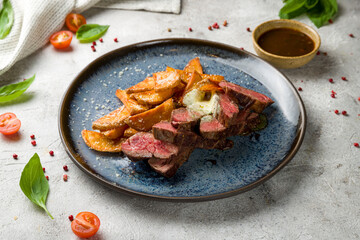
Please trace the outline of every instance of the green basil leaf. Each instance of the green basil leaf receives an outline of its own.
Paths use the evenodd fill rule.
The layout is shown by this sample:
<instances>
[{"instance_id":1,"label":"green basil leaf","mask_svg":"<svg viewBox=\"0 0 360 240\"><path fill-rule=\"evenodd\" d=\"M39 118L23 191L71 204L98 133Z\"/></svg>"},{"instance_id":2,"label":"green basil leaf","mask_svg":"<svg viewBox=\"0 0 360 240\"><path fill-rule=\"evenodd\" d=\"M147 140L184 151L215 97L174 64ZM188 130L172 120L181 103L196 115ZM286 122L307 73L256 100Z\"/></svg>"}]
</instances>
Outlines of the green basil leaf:
<instances>
[{"instance_id":1,"label":"green basil leaf","mask_svg":"<svg viewBox=\"0 0 360 240\"><path fill-rule=\"evenodd\" d=\"M44 209L51 219L53 219L52 215L49 212L46 207L46 201L49 189L49 185L47 180L44 174L40 159L36 152L26 165L23 170L21 176L19 184L23 192L28 198L32 202Z\"/></svg>"},{"instance_id":2,"label":"green basil leaf","mask_svg":"<svg viewBox=\"0 0 360 240\"><path fill-rule=\"evenodd\" d=\"M255 128L251 129L254 131L259 131L264 129L264 127L265 129L268 123L267 118L264 114L259 114L259 117L260 121Z\"/></svg>"},{"instance_id":3,"label":"green basil leaf","mask_svg":"<svg viewBox=\"0 0 360 240\"><path fill-rule=\"evenodd\" d=\"M76 33L76 36L78 40L82 43L89 43L95 41L105 34L106 33L108 28L109 28L109 25L88 24L87 24L85 24L81 26Z\"/></svg>"},{"instance_id":4,"label":"green basil leaf","mask_svg":"<svg viewBox=\"0 0 360 240\"><path fill-rule=\"evenodd\" d=\"M294 18L306 12L307 10L307 8L305 6L306 0L288 0L284 6L280 9L279 16L281 19L289 19Z\"/></svg>"},{"instance_id":5,"label":"green basil leaf","mask_svg":"<svg viewBox=\"0 0 360 240\"><path fill-rule=\"evenodd\" d=\"M35 75L32 76L32 77L25 80L21 82L13 84L11 84L0 87L0 102L4 102L12 100L16 98L25 92L35 79Z\"/></svg>"},{"instance_id":6,"label":"green basil leaf","mask_svg":"<svg viewBox=\"0 0 360 240\"><path fill-rule=\"evenodd\" d=\"M338 11L338 7L337 2L336 0L319 0L315 7L314 7L307 12L307 15L310 19L315 25L315 26L319 28L325 24L331 19L335 16Z\"/></svg>"},{"instance_id":7,"label":"green basil leaf","mask_svg":"<svg viewBox=\"0 0 360 240\"><path fill-rule=\"evenodd\" d=\"M10 2L10 0L3 0L3 7L0 11L0 39L4 39L10 32L13 25L14 19L14 14L12 6Z\"/></svg>"},{"instance_id":8,"label":"green basil leaf","mask_svg":"<svg viewBox=\"0 0 360 240\"><path fill-rule=\"evenodd\" d=\"M318 0L306 0L305 5L306 8L309 9L310 9L316 6L316 4L320 1Z\"/></svg>"}]
</instances>

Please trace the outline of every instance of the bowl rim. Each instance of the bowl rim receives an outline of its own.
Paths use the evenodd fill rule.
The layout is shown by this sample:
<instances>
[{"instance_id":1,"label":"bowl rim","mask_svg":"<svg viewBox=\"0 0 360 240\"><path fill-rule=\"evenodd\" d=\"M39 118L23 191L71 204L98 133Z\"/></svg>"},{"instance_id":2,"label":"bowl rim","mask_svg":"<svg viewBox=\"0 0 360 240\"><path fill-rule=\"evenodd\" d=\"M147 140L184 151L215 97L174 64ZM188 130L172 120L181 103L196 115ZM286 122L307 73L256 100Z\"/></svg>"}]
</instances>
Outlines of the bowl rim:
<instances>
[{"instance_id":1,"label":"bowl rim","mask_svg":"<svg viewBox=\"0 0 360 240\"><path fill-rule=\"evenodd\" d=\"M275 20L270 20L262 23L260 24L253 30L252 35L252 40L254 45L264 54L270 57L286 60L302 59L302 58L310 56L316 53L319 49L321 44L321 40L320 36L316 30L308 25L304 23L295 20L285 19L273 19ZM315 46L313 50L310 52L306 54L298 56L284 56L273 54L264 50L258 43L255 37L256 32L259 31L260 27L274 22L282 22L289 23L289 25L295 25L293 24L299 25L313 32L318 39L315 39L304 32L305 31L297 30L305 34L311 38L314 42ZM275 29L278 27L274 27L269 30L266 31L269 31L273 29Z\"/></svg>"}]
</instances>

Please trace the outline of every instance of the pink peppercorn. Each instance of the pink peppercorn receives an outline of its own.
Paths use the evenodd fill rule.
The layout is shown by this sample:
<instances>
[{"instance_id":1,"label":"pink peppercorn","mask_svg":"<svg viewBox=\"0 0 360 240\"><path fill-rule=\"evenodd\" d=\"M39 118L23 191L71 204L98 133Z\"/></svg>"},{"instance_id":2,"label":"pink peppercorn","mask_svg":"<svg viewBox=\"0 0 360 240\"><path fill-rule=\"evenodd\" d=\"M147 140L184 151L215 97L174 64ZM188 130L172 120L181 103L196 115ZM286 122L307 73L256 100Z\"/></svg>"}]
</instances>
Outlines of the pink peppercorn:
<instances>
[{"instance_id":1,"label":"pink peppercorn","mask_svg":"<svg viewBox=\"0 0 360 240\"><path fill-rule=\"evenodd\" d=\"M210 26L208 26L208 30L210 30L211 32L212 28L211 26Z\"/></svg>"},{"instance_id":2,"label":"pink peppercorn","mask_svg":"<svg viewBox=\"0 0 360 240\"><path fill-rule=\"evenodd\" d=\"M335 114L339 114L339 110L335 110L335 112L334 110Z\"/></svg>"},{"instance_id":3,"label":"pink peppercorn","mask_svg":"<svg viewBox=\"0 0 360 240\"><path fill-rule=\"evenodd\" d=\"M239 49L244 50L244 48L242 47Z\"/></svg>"},{"instance_id":4,"label":"pink peppercorn","mask_svg":"<svg viewBox=\"0 0 360 240\"><path fill-rule=\"evenodd\" d=\"M343 110L345 111L342 111L342 115L347 115L347 111Z\"/></svg>"},{"instance_id":5,"label":"pink peppercorn","mask_svg":"<svg viewBox=\"0 0 360 240\"><path fill-rule=\"evenodd\" d=\"M224 25L226 27L228 24L226 19L223 23L223 27Z\"/></svg>"},{"instance_id":6,"label":"pink peppercorn","mask_svg":"<svg viewBox=\"0 0 360 240\"><path fill-rule=\"evenodd\" d=\"M101 37L99 40L102 44L103 40Z\"/></svg>"},{"instance_id":7,"label":"pink peppercorn","mask_svg":"<svg viewBox=\"0 0 360 240\"><path fill-rule=\"evenodd\" d=\"M345 78L344 76L340 78L345 81L347 80L346 77Z\"/></svg>"},{"instance_id":8,"label":"pink peppercorn","mask_svg":"<svg viewBox=\"0 0 360 240\"><path fill-rule=\"evenodd\" d=\"M68 180L68 178L67 174L64 174L63 176L63 180L66 181Z\"/></svg>"},{"instance_id":9,"label":"pink peppercorn","mask_svg":"<svg viewBox=\"0 0 360 240\"><path fill-rule=\"evenodd\" d=\"M360 101L360 97L359 96L358 101Z\"/></svg>"},{"instance_id":10,"label":"pink peppercorn","mask_svg":"<svg viewBox=\"0 0 360 240\"><path fill-rule=\"evenodd\" d=\"M355 143L353 144L355 147L359 147L359 143Z\"/></svg>"},{"instance_id":11,"label":"pink peppercorn","mask_svg":"<svg viewBox=\"0 0 360 240\"><path fill-rule=\"evenodd\" d=\"M54 151L50 150L52 151L49 151L50 156L54 156Z\"/></svg>"},{"instance_id":12,"label":"pink peppercorn","mask_svg":"<svg viewBox=\"0 0 360 240\"><path fill-rule=\"evenodd\" d=\"M302 88L300 87L299 86L298 91L302 91Z\"/></svg>"},{"instance_id":13,"label":"pink peppercorn","mask_svg":"<svg viewBox=\"0 0 360 240\"><path fill-rule=\"evenodd\" d=\"M354 36L351 32L351 34L349 34L349 37L354 38Z\"/></svg>"},{"instance_id":14,"label":"pink peppercorn","mask_svg":"<svg viewBox=\"0 0 360 240\"><path fill-rule=\"evenodd\" d=\"M333 92L331 95L332 98L335 98L335 94Z\"/></svg>"},{"instance_id":15,"label":"pink peppercorn","mask_svg":"<svg viewBox=\"0 0 360 240\"><path fill-rule=\"evenodd\" d=\"M329 78L329 82L332 83L334 82L332 78Z\"/></svg>"},{"instance_id":16,"label":"pink peppercorn","mask_svg":"<svg viewBox=\"0 0 360 240\"><path fill-rule=\"evenodd\" d=\"M249 32L251 32L250 28L248 27L246 30Z\"/></svg>"},{"instance_id":17,"label":"pink peppercorn","mask_svg":"<svg viewBox=\"0 0 360 240\"><path fill-rule=\"evenodd\" d=\"M193 31L191 27L190 26L188 30L191 32Z\"/></svg>"},{"instance_id":18,"label":"pink peppercorn","mask_svg":"<svg viewBox=\"0 0 360 240\"><path fill-rule=\"evenodd\" d=\"M317 51L316 55L320 55L320 51Z\"/></svg>"},{"instance_id":19,"label":"pink peppercorn","mask_svg":"<svg viewBox=\"0 0 360 240\"><path fill-rule=\"evenodd\" d=\"M35 135L33 134L31 135L30 136L31 139L35 139Z\"/></svg>"},{"instance_id":20,"label":"pink peppercorn","mask_svg":"<svg viewBox=\"0 0 360 240\"><path fill-rule=\"evenodd\" d=\"M45 173L45 168L42 168L44 173Z\"/></svg>"},{"instance_id":21,"label":"pink peppercorn","mask_svg":"<svg viewBox=\"0 0 360 240\"><path fill-rule=\"evenodd\" d=\"M73 215L69 215L68 218L70 221L73 221L74 219Z\"/></svg>"},{"instance_id":22,"label":"pink peppercorn","mask_svg":"<svg viewBox=\"0 0 360 240\"><path fill-rule=\"evenodd\" d=\"M49 176L45 176L48 181L49 181Z\"/></svg>"},{"instance_id":23,"label":"pink peppercorn","mask_svg":"<svg viewBox=\"0 0 360 240\"><path fill-rule=\"evenodd\" d=\"M14 159L18 159L18 155L14 153L13 156Z\"/></svg>"},{"instance_id":24,"label":"pink peppercorn","mask_svg":"<svg viewBox=\"0 0 360 240\"><path fill-rule=\"evenodd\" d=\"M93 43L93 46L96 46L97 45L95 41L93 41L92 45Z\"/></svg>"},{"instance_id":25,"label":"pink peppercorn","mask_svg":"<svg viewBox=\"0 0 360 240\"><path fill-rule=\"evenodd\" d=\"M327 21L331 24L334 22L332 21L334 20L330 19Z\"/></svg>"},{"instance_id":26,"label":"pink peppercorn","mask_svg":"<svg viewBox=\"0 0 360 240\"><path fill-rule=\"evenodd\" d=\"M66 165L63 166L64 171L68 171L68 166Z\"/></svg>"},{"instance_id":27,"label":"pink peppercorn","mask_svg":"<svg viewBox=\"0 0 360 240\"><path fill-rule=\"evenodd\" d=\"M217 22L215 22L212 26L213 28L218 29L219 29L219 26Z\"/></svg>"},{"instance_id":28,"label":"pink peppercorn","mask_svg":"<svg viewBox=\"0 0 360 240\"><path fill-rule=\"evenodd\" d=\"M118 42L118 39L116 38L114 38L114 42Z\"/></svg>"},{"instance_id":29,"label":"pink peppercorn","mask_svg":"<svg viewBox=\"0 0 360 240\"><path fill-rule=\"evenodd\" d=\"M32 143L31 144L34 146L36 146L36 141L34 140L30 142Z\"/></svg>"}]
</instances>

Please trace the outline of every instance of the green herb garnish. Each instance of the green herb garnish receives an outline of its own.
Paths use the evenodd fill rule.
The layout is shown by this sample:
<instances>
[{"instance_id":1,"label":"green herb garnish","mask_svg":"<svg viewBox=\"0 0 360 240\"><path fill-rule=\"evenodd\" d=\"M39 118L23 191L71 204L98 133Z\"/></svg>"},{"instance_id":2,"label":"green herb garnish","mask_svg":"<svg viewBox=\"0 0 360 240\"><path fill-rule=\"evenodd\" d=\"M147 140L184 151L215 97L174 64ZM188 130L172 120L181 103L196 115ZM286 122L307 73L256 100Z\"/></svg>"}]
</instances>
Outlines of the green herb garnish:
<instances>
[{"instance_id":1,"label":"green herb garnish","mask_svg":"<svg viewBox=\"0 0 360 240\"><path fill-rule=\"evenodd\" d=\"M251 129L254 131L259 131L264 129L264 127L265 129L268 123L267 118L264 114L259 114L259 118L260 120L259 124L257 124L255 128Z\"/></svg>"},{"instance_id":2,"label":"green herb garnish","mask_svg":"<svg viewBox=\"0 0 360 240\"><path fill-rule=\"evenodd\" d=\"M338 6L336 0L285 0L285 4L279 13L280 18L285 19L289 19L294 18L302 14L306 13L312 22L319 28L325 24L331 19L335 16L338 11Z\"/></svg>"},{"instance_id":3,"label":"green herb garnish","mask_svg":"<svg viewBox=\"0 0 360 240\"><path fill-rule=\"evenodd\" d=\"M35 75L32 76L32 77L25 80L21 82L13 84L11 84L0 87L0 102L4 102L12 100L18 97L25 92L35 79Z\"/></svg>"},{"instance_id":4,"label":"green herb garnish","mask_svg":"<svg viewBox=\"0 0 360 240\"><path fill-rule=\"evenodd\" d=\"M3 7L0 11L0 39L4 39L10 32L11 29L13 25L14 19L14 14L12 6L10 2L10 0L3 0Z\"/></svg>"},{"instance_id":5,"label":"green herb garnish","mask_svg":"<svg viewBox=\"0 0 360 240\"><path fill-rule=\"evenodd\" d=\"M26 165L23 170L21 176L19 184L23 192L29 199L31 201L45 210L52 220L53 218L49 212L46 207L46 201L49 189L49 185L47 180L44 174L42 166L40 162L40 158L36 152Z\"/></svg>"},{"instance_id":6,"label":"green herb garnish","mask_svg":"<svg viewBox=\"0 0 360 240\"><path fill-rule=\"evenodd\" d=\"M88 24L87 24L85 24L81 26L76 33L76 36L78 40L82 43L90 43L97 40L98 39L104 35L109 27L109 25Z\"/></svg>"}]
</instances>

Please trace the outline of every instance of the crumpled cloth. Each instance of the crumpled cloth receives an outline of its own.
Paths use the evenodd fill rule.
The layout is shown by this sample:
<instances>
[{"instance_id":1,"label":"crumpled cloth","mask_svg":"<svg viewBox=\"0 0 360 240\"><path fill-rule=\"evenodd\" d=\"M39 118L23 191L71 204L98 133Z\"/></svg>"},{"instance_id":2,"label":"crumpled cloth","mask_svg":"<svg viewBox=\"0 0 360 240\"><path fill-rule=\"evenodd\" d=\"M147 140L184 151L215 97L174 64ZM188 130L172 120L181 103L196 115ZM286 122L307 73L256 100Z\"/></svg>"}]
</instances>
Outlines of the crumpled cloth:
<instances>
[{"instance_id":1,"label":"crumpled cloth","mask_svg":"<svg viewBox=\"0 0 360 240\"><path fill-rule=\"evenodd\" d=\"M0 40L0 75L8 70L18 61L29 55L47 43L51 35L61 29L68 13L73 12L81 13L87 9L94 6L119 9L140 10L174 13L180 13L181 4L181 0L92 0L10 0L14 11L14 23L8 36L4 39ZM0 2L0 10L2 7L2 0Z\"/></svg>"}]
</instances>

